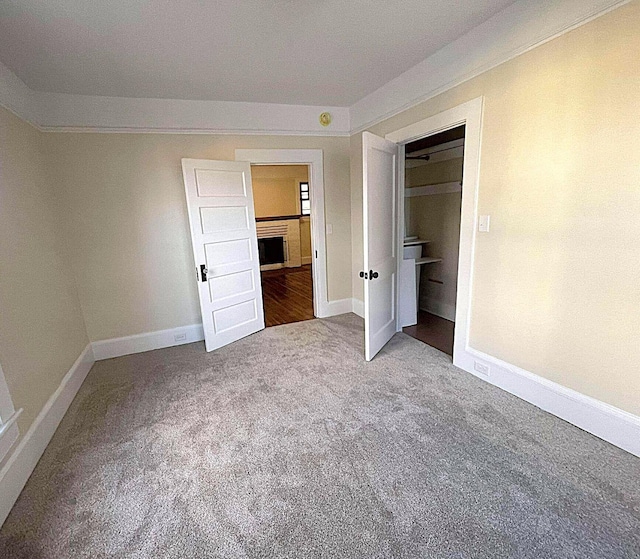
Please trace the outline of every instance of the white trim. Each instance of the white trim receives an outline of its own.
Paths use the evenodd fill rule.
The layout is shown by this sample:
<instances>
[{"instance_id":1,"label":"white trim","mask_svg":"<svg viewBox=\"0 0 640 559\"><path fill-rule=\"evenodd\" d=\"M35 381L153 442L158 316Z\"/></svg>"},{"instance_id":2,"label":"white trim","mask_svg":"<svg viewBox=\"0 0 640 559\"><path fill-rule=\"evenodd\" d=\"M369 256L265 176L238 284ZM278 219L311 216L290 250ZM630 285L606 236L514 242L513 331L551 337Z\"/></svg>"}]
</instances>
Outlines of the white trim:
<instances>
[{"instance_id":1,"label":"white trim","mask_svg":"<svg viewBox=\"0 0 640 559\"><path fill-rule=\"evenodd\" d=\"M23 409L15 410L9 389L1 365L0 366L0 462L6 457L13 445L19 437L19 430L16 421Z\"/></svg>"},{"instance_id":2,"label":"white trim","mask_svg":"<svg viewBox=\"0 0 640 559\"><path fill-rule=\"evenodd\" d=\"M454 365L458 365L461 353L466 349L469 335L472 281L479 185L480 159L483 98L479 97L458 106L393 132L386 135L386 139L400 144L404 144L464 124L465 128L465 145L463 169L461 215L455 323L453 358ZM402 254L403 235L398 238L398 254ZM404 204L398 204L399 219L403 220ZM402 166L399 170L400 179L405 174ZM397 331L402 329L398 320Z\"/></svg>"},{"instance_id":3,"label":"white trim","mask_svg":"<svg viewBox=\"0 0 640 559\"><path fill-rule=\"evenodd\" d=\"M6 422L2 423L0 427L0 463L8 454L12 446L17 440L19 436L19 429L17 423L17 419L24 410L20 408L11 415Z\"/></svg>"},{"instance_id":4,"label":"white trim","mask_svg":"<svg viewBox=\"0 0 640 559\"><path fill-rule=\"evenodd\" d=\"M0 426L7 422L14 414L15 410L2 368L0 364ZM0 460L3 458L0 455Z\"/></svg>"},{"instance_id":5,"label":"white trim","mask_svg":"<svg viewBox=\"0 0 640 559\"><path fill-rule=\"evenodd\" d=\"M346 298L341 300L329 301L324 309L325 313L321 318L327 318L333 316L340 315L352 312L352 298Z\"/></svg>"},{"instance_id":6,"label":"white trim","mask_svg":"<svg viewBox=\"0 0 640 559\"><path fill-rule=\"evenodd\" d=\"M431 195L453 193L457 193L462 191L462 183L459 181L453 182L443 183L413 187L406 187L404 197L406 198Z\"/></svg>"},{"instance_id":7,"label":"white trim","mask_svg":"<svg viewBox=\"0 0 640 559\"><path fill-rule=\"evenodd\" d=\"M37 124L45 131L99 132L134 133L272 135L334 136L348 136L350 131L349 108L337 107L240 102L108 97L47 93L36 93L42 116ZM331 112L332 122L329 127L322 127L318 117L323 112Z\"/></svg>"},{"instance_id":8,"label":"white trim","mask_svg":"<svg viewBox=\"0 0 640 559\"><path fill-rule=\"evenodd\" d=\"M326 238L324 179L323 166L323 150L319 149L235 149L235 161L248 161L253 165L278 165L305 164L309 166L309 184L311 203L311 229L312 249L317 255L312 264L314 311L316 317L321 318L331 316L328 305Z\"/></svg>"},{"instance_id":9,"label":"white trim","mask_svg":"<svg viewBox=\"0 0 640 559\"><path fill-rule=\"evenodd\" d=\"M35 109L36 100L35 102L36 93L29 88L6 66L0 62L0 105L31 125L38 128L38 120Z\"/></svg>"},{"instance_id":10,"label":"white trim","mask_svg":"<svg viewBox=\"0 0 640 559\"><path fill-rule=\"evenodd\" d=\"M0 472L0 525L3 523L47 446L92 366L94 361L91 345L87 345L65 376L56 390L49 399Z\"/></svg>"},{"instance_id":11,"label":"white trim","mask_svg":"<svg viewBox=\"0 0 640 559\"><path fill-rule=\"evenodd\" d=\"M81 127L75 126L64 127L52 126L39 126L29 122L42 132L83 133L128 134L159 134L182 135L235 135L242 136L246 135L253 136L292 136L315 137L351 137L351 132L336 132L328 130L313 131L309 130L251 129L228 129L206 128L155 128L133 127L128 128L112 127L85 126Z\"/></svg>"},{"instance_id":12,"label":"white trim","mask_svg":"<svg viewBox=\"0 0 640 559\"><path fill-rule=\"evenodd\" d=\"M260 271L269 271L278 269L282 269L286 267L287 267L286 263L274 263L276 264L272 264L262 265L260 267Z\"/></svg>"},{"instance_id":13,"label":"white trim","mask_svg":"<svg viewBox=\"0 0 640 559\"><path fill-rule=\"evenodd\" d=\"M464 104L387 135L388 140L404 143L465 123L465 149L457 294L456 306L453 363L460 368L481 378L623 449L640 457L640 418L500 360L470 348L468 344L477 216L483 98L477 98ZM490 367L489 375L480 373L476 367L476 363Z\"/></svg>"},{"instance_id":14,"label":"white trim","mask_svg":"<svg viewBox=\"0 0 640 559\"><path fill-rule=\"evenodd\" d=\"M456 86L628 3L631 0L543 0L537 1L519 0L407 71L349 107L337 107L252 103L90 96L32 91L8 68L0 63L0 104L21 118L44 131L186 134L221 134L339 136L353 135ZM328 130L319 124L318 115L326 110L332 114L332 122Z\"/></svg>"},{"instance_id":15,"label":"white trim","mask_svg":"<svg viewBox=\"0 0 640 559\"><path fill-rule=\"evenodd\" d=\"M364 319L364 303L363 301L353 297L352 302L352 312L358 316Z\"/></svg>"},{"instance_id":16,"label":"white trim","mask_svg":"<svg viewBox=\"0 0 640 559\"><path fill-rule=\"evenodd\" d=\"M92 346L96 361L137 353L196 342L204 340L203 324L193 324L191 325L121 337L92 342Z\"/></svg>"},{"instance_id":17,"label":"white trim","mask_svg":"<svg viewBox=\"0 0 640 559\"><path fill-rule=\"evenodd\" d=\"M457 366L470 373L614 445L640 457L640 417L568 388L513 365L469 347L460 356ZM475 369L476 362L489 367L489 374L482 374Z\"/></svg>"},{"instance_id":18,"label":"white trim","mask_svg":"<svg viewBox=\"0 0 640 559\"><path fill-rule=\"evenodd\" d=\"M458 39L450 43L426 59L357 102L350 107L351 133L356 134L459 85L603 15L629 2L631 0L541 0L537 1L519 0Z\"/></svg>"}]
</instances>

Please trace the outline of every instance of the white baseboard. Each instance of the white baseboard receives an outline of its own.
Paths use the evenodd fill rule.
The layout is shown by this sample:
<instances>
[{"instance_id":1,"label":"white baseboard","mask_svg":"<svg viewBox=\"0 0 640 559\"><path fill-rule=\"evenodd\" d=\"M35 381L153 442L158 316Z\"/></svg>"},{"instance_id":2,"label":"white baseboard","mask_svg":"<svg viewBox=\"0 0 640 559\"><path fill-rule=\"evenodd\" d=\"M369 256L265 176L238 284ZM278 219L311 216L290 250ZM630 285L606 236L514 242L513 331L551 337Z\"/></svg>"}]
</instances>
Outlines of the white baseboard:
<instances>
[{"instance_id":1,"label":"white baseboard","mask_svg":"<svg viewBox=\"0 0 640 559\"><path fill-rule=\"evenodd\" d=\"M350 298L345 299L330 301L324 304L322 308L317 315L318 318L326 318L334 316L351 312L352 304Z\"/></svg>"},{"instance_id":2,"label":"white baseboard","mask_svg":"<svg viewBox=\"0 0 640 559\"><path fill-rule=\"evenodd\" d=\"M62 380L59 386L49 399L0 472L0 526L4 523L10 511L34 469L83 382L94 363L94 357L90 343L86 347Z\"/></svg>"},{"instance_id":3,"label":"white baseboard","mask_svg":"<svg viewBox=\"0 0 640 559\"><path fill-rule=\"evenodd\" d=\"M352 300L352 312L362 318L364 318L364 302L358 299L354 298Z\"/></svg>"},{"instance_id":4,"label":"white baseboard","mask_svg":"<svg viewBox=\"0 0 640 559\"><path fill-rule=\"evenodd\" d=\"M286 263L277 263L273 264L270 264L260 265L260 271L267 271L279 269L284 269L282 268L288 267Z\"/></svg>"},{"instance_id":5,"label":"white baseboard","mask_svg":"<svg viewBox=\"0 0 640 559\"><path fill-rule=\"evenodd\" d=\"M91 343L96 361L142 352L201 341L205 339L202 324L194 324L186 326L134 335L125 337L103 340Z\"/></svg>"},{"instance_id":6,"label":"white baseboard","mask_svg":"<svg viewBox=\"0 0 640 559\"><path fill-rule=\"evenodd\" d=\"M420 301L420 310L422 310L450 321L455 322L455 305L450 305L435 299L425 298Z\"/></svg>"},{"instance_id":7,"label":"white baseboard","mask_svg":"<svg viewBox=\"0 0 640 559\"><path fill-rule=\"evenodd\" d=\"M635 455L640 457L640 417L553 382L528 371L468 347L456 360L455 364L464 370L570 423ZM487 376L476 369L476 362L489 368Z\"/></svg>"}]
</instances>

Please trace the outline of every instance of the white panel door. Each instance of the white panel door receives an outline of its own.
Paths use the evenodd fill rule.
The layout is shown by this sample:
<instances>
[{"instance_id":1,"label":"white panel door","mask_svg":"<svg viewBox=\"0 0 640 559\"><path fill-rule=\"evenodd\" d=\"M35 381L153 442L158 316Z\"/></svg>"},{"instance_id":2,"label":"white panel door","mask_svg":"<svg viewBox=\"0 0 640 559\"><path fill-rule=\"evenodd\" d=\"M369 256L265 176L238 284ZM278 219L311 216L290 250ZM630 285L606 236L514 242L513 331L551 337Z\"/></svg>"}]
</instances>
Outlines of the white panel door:
<instances>
[{"instance_id":1,"label":"white panel door","mask_svg":"<svg viewBox=\"0 0 640 559\"><path fill-rule=\"evenodd\" d=\"M182 164L203 323L206 349L211 351L265 328L254 208L251 179L250 162L241 162L183 159Z\"/></svg>"},{"instance_id":2,"label":"white panel door","mask_svg":"<svg viewBox=\"0 0 640 559\"><path fill-rule=\"evenodd\" d=\"M398 164L398 145L370 133L363 132L363 214L364 236L364 263L365 269L361 274L365 282L364 290L365 322L365 357L367 361L372 359L396 332L397 260L397 210L398 188L397 180Z\"/></svg>"}]
</instances>

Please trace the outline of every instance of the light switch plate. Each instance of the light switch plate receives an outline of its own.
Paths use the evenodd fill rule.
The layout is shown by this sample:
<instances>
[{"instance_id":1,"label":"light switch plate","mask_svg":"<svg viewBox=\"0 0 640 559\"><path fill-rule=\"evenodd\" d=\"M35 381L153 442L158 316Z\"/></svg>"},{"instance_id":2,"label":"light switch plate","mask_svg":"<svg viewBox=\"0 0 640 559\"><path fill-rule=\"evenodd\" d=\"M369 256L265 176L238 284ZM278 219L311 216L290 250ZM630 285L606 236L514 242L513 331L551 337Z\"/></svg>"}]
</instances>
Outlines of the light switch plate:
<instances>
[{"instance_id":1,"label":"light switch plate","mask_svg":"<svg viewBox=\"0 0 640 559\"><path fill-rule=\"evenodd\" d=\"M478 226L478 230L481 232L489 232L490 228L490 215L480 215L479 217Z\"/></svg>"}]
</instances>

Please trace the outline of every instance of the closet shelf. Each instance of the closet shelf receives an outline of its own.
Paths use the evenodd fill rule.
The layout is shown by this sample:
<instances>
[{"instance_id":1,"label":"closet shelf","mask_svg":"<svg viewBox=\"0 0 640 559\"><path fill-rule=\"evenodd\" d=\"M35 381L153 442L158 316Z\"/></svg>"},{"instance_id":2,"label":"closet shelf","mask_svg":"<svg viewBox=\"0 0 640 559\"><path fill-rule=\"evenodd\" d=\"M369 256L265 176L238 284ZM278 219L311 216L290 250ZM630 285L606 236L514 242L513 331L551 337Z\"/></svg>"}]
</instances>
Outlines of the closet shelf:
<instances>
[{"instance_id":1,"label":"closet shelf","mask_svg":"<svg viewBox=\"0 0 640 559\"><path fill-rule=\"evenodd\" d=\"M442 258L430 257L422 257L415 260L416 265L429 264L433 263L442 262L443 260Z\"/></svg>"},{"instance_id":2,"label":"closet shelf","mask_svg":"<svg viewBox=\"0 0 640 559\"><path fill-rule=\"evenodd\" d=\"M461 192L462 190L462 184L460 180L455 182L451 182L428 185L420 185L412 187L405 187L405 198L438 194L443 194Z\"/></svg>"},{"instance_id":3,"label":"closet shelf","mask_svg":"<svg viewBox=\"0 0 640 559\"><path fill-rule=\"evenodd\" d=\"M414 239L412 240L405 240L403 244L405 247L409 246L413 246L423 244L427 244L431 242L432 241L420 239Z\"/></svg>"}]
</instances>

